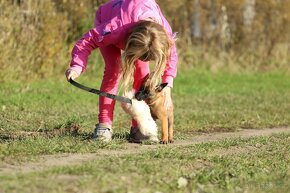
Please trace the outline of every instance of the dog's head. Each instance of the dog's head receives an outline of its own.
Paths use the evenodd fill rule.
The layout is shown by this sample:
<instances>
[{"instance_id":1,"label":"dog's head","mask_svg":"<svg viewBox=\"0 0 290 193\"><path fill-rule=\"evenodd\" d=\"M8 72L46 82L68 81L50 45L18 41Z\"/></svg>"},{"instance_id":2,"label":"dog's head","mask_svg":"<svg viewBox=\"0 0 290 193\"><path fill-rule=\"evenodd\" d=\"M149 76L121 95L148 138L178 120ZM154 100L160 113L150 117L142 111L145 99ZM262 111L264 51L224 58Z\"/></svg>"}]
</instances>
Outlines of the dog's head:
<instances>
[{"instance_id":1,"label":"dog's head","mask_svg":"<svg viewBox=\"0 0 290 193\"><path fill-rule=\"evenodd\" d=\"M144 83L139 90L135 95L135 98L139 101L148 99L154 97L156 94L161 92L168 84L169 83L162 83L153 90L151 92L148 86L144 86L146 85Z\"/></svg>"}]
</instances>

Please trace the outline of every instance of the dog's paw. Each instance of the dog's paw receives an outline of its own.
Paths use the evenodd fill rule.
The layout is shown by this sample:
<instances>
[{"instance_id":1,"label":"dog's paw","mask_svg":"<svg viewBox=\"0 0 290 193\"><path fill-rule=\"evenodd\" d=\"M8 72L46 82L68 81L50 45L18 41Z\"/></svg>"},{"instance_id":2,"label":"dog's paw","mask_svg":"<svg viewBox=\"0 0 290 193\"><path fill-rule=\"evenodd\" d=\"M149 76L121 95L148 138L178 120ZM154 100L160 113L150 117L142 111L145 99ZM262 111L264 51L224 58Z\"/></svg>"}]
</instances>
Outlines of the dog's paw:
<instances>
[{"instance_id":1,"label":"dog's paw","mask_svg":"<svg viewBox=\"0 0 290 193\"><path fill-rule=\"evenodd\" d=\"M174 143L174 141L175 140L171 139L170 138L169 143Z\"/></svg>"},{"instance_id":2,"label":"dog's paw","mask_svg":"<svg viewBox=\"0 0 290 193\"><path fill-rule=\"evenodd\" d=\"M168 140L162 140L161 139L160 144L168 144Z\"/></svg>"}]
</instances>

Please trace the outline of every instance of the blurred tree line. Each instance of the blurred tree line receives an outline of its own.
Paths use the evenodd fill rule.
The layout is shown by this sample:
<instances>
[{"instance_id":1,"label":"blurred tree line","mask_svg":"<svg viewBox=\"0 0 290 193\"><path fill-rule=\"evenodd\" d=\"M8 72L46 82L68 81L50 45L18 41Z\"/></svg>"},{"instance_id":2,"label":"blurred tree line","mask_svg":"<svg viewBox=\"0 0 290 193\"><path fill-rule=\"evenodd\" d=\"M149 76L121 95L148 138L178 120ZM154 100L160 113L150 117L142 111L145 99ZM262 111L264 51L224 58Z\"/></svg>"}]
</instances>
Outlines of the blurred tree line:
<instances>
[{"instance_id":1,"label":"blurred tree line","mask_svg":"<svg viewBox=\"0 0 290 193\"><path fill-rule=\"evenodd\" d=\"M290 0L178 0L156 0L171 24L174 31L179 33L177 42L180 60L179 68L202 67L215 71L227 69L232 71L249 70L262 71L280 68L289 70L290 36ZM107 0L0 0L0 81L11 80L27 80L42 77L52 76L56 73L63 73L69 62L71 49L76 40L87 30L92 27L96 9Z\"/></svg>"}]
</instances>

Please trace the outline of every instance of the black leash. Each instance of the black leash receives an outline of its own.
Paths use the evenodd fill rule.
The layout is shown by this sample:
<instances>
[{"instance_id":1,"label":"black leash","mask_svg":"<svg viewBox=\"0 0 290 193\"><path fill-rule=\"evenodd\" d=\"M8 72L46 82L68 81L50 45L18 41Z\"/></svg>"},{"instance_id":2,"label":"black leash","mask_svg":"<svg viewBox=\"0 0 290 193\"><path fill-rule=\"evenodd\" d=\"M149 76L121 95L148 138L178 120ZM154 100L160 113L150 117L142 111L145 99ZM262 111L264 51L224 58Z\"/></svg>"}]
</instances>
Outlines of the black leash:
<instances>
[{"instance_id":1,"label":"black leash","mask_svg":"<svg viewBox=\"0 0 290 193\"><path fill-rule=\"evenodd\" d=\"M120 96L115 95L111 94L95 89L87 87L78 83L70 78L69 81L71 84L83 90L99 95L104 97L111 98L111 99L126 103L132 104L132 100L131 99Z\"/></svg>"}]
</instances>

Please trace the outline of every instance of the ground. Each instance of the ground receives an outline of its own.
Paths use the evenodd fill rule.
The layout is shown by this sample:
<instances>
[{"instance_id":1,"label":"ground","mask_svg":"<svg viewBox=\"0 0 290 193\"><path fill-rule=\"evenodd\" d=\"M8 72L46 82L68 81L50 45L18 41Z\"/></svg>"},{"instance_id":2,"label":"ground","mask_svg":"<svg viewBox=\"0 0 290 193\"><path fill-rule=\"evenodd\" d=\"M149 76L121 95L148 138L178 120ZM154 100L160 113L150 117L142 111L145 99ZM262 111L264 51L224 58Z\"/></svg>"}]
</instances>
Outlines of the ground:
<instances>
[{"instance_id":1,"label":"ground","mask_svg":"<svg viewBox=\"0 0 290 193\"><path fill-rule=\"evenodd\" d=\"M282 72L233 74L229 73L221 73L213 74L206 71L189 71L180 73L175 82L173 93L175 108L175 143L166 145L142 144L131 144L127 142L130 124L130 118L123 113L119 105L116 106L114 126L114 140L110 143L102 143L90 140L91 135L97 116L97 97L71 86L64 81L56 80L45 80L26 84L10 83L0 85L0 180L0 192L136 192L290 192L290 174L290 113L290 80L289 75ZM92 87L92 79L83 77L80 82Z\"/></svg>"}]
</instances>

